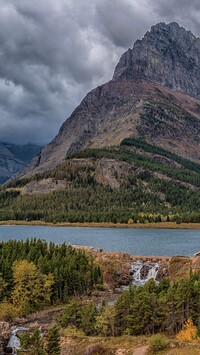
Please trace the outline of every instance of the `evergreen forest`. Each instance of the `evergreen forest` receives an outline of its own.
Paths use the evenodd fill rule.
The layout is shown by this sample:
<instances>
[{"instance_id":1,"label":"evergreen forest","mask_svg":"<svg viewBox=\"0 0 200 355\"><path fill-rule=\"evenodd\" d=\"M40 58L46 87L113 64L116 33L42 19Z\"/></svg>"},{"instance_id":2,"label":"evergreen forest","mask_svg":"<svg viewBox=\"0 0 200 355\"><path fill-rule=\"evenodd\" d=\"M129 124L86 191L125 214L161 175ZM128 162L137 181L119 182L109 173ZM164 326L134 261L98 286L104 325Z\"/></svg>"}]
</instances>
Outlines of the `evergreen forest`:
<instances>
[{"instance_id":1,"label":"evergreen forest","mask_svg":"<svg viewBox=\"0 0 200 355\"><path fill-rule=\"evenodd\" d=\"M87 335L117 336L126 335L148 335L161 332L165 332L174 336L181 331L188 320L192 322L199 332L200 330L200 273L190 275L189 279L170 283L168 279L163 279L158 286L153 279L143 286L137 287L131 287L127 290L123 292L113 306L104 303L100 310L96 308L96 304L92 303L85 305L80 301L72 300L67 303L66 307L61 319L61 323L63 327L73 326L83 331Z\"/></svg>"},{"instance_id":2,"label":"evergreen forest","mask_svg":"<svg viewBox=\"0 0 200 355\"><path fill-rule=\"evenodd\" d=\"M29 177L14 180L2 186L0 192L0 220L25 220L29 221L38 220L55 223L60 222L84 222L143 223L169 221L180 223L185 222L200 222L200 165L195 162L185 159L162 148L151 145L139 140L130 138L124 140L119 147L114 147L102 149L87 149L74 154L69 157L59 166L49 171Z\"/></svg>"},{"instance_id":3,"label":"evergreen forest","mask_svg":"<svg viewBox=\"0 0 200 355\"><path fill-rule=\"evenodd\" d=\"M10 317L18 315L25 315L53 305L65 302L73 296L89 295L95 287L95 285L102 284L102 274L99 266L95 264L92 256L81 250L77 250L65 244L57 245L52 242L48 244L43 240L32 239L24 241L11 240L7 242L0 242L0 317Z\"/></svg>"}]
</instances>

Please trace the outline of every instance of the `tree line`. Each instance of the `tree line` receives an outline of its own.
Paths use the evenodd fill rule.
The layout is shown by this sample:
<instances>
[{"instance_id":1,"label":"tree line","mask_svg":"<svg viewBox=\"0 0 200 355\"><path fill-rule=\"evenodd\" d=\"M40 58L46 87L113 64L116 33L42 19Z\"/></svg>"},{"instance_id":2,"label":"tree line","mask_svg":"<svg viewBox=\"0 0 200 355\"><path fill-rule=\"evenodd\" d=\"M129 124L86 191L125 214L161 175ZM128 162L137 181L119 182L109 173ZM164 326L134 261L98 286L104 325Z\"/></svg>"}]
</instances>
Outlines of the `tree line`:
<instances>
[{"instance_id":1,"label":"tree line","mask_svg":"<svg viewBox=\"0 0 200 355\"><path fill-rule=\"evenodd\" d=\"M84 304L77 300L73 300L69 301L61 318L61 323L63 327L75 327L82 330L87 335L118 336L126 334L135 335L153 334L163 332L173 335L178 334L183 327L186 321L191 320L200 332L200 273L192 274L188 280L181 280L172 284L166 278L157 285L154 280L150 280L146 285L138 287L130 287L128 290L124 291L112 307L104 303L99 310L94 303Z\"/></svg>"},{"instance_id":2,"label":"tree line","mask_svg":"<svg viewBox=\"0 0 200 355\"><path fill-rule=\"evenodd\" d=\"M89 149L76 153L59 166L47 172L29 178L12 181L0 188L0 220L40 220L48 222L102 222L127 223L131 220L135 223L139 222L143 223L164 221L187 222L200 222L200 177L199 173L200 165L177 156L161 148L152 146L140 141L130 139L123 142L121 147L104 149ZM112 188L111 186L99 183L96 178L96 161L102 158L110 158L129 163L131 169L124 174L116 170L112 173L119 184L119 188ZM59 190L51 191L47 193L41 193L23 194L23 187L33 181L39 181L43 179L51 179L56 184L60 181L64 181L66 186ZM179 166L170 166L161 160L157 161L155 157L146 155L157 153L161 157L166 157ZM86 159L80 163L78 158Z\"/></svg>"},{"instance_id":3,"label":"tree line","mask_svg":"<svg viewBox=\"0 0 200 355\"><path fill-rule=\"evenodd\" d=\"M90 294L96 284L102 284L102 274L99 266L94 263L93 257L81 250L76 250L72 247L65 244L57 245L51 242L49 244L43 240L31 239L33 240L19 241L14 240L0 243L0 316L6 315L5 312L16 314L27 314L41 309L47 306L60 302L65 302L70 296L79 296L83 294Z\"/></svg>"}]
</instances>

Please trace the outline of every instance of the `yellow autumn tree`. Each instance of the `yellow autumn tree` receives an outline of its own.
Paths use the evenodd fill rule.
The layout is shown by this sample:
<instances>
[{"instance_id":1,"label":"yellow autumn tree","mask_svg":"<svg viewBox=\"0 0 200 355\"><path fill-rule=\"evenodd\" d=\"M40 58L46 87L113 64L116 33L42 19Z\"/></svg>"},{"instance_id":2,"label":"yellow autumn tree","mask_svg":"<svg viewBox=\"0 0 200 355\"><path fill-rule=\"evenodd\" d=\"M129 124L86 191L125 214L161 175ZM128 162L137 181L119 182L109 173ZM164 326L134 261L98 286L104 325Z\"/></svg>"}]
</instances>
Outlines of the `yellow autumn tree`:
<instances>
[{"instance_id":1,"label":"yellow autumn tree","mask_svg":"<svg viewBox=\"0 0 200 355\"><path fill-rule=\"evenodd\" d=\"M2 321L6 320L7 321L11 321L16 317L19 315L19 311L18 307L16 307L10 302L6 300L5 300L1 303L0 304L0 320Z\"/></svg>"},{"instance_id":2,"label":"yellow autumn tree","mask_svg":"<svg viewBox=\"0 0 200 355\"><path fill-rule=\"evenodd\" d=\"M128 224L133 224L133 222L134 222L132 218L131 217L128 221Z\"/></svg>"},{"instance_id":3,"label":"yellow autumn tree","mask_svg":"<svg viewBox=\"0 0 200 355\"><path fill-rule=\"evenodd\" d=\"M13 305L19 308L22 315L26 315L27 314L41 309L45 306L50 305L51 288L54 282L53 275L51 274L46 275L42 274L34 263L26 260L21 260L14 262L13 267L14 288L13 290L12 297Z\"/></svg>"},{"instance_id":4,"label":"yellow autumn tree","mask_svg":"<svg viewBox=\"0 0 200 355\"><path fill-rule=\"evenodd\" d=\"M176 339L180 341L192 341L196 339L197 339L198 335L197 336L198 332L197 327L194 325L192 319L188 319L185 323L182 330L176 335Z\"/></svg>"}]
</instances>

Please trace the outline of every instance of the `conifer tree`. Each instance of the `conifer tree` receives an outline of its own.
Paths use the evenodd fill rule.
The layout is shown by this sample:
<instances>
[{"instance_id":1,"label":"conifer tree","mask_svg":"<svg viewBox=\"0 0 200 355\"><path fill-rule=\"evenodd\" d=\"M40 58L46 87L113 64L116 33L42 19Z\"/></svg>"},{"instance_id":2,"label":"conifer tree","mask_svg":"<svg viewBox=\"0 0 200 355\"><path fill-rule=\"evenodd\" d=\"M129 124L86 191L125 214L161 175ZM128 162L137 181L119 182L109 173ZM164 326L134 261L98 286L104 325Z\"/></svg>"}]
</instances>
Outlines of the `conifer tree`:
<instances>
[{"instance_id":1,"label":"conifer tree","mask_svg":"<svg viewBox=\"0 0 200 355\"><path fill-rule=\"evenodd\" d=\"M60 355L61 351L60 344L60 337L59 328L56 326L54 326L49 329L47 339L47 354L50 355Z\"/></svg>"}]
</instances>

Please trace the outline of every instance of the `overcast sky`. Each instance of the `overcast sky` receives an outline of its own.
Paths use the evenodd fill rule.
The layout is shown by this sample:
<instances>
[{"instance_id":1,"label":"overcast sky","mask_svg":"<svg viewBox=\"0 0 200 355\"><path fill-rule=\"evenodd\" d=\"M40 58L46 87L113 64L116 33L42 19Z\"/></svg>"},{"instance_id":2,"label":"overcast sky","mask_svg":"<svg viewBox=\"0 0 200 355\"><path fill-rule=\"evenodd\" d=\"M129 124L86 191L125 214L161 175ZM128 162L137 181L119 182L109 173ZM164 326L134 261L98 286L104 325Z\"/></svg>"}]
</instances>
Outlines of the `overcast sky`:
<instances>
[{"instance_id":1,"label":"overcast sky","mask_svg":"<svg viewBox=\"0 0 200 355\"><path fill-rule=\"evenodd\" d=\"M132 47L135 40L142 37L147 30L155 23L176 21L200 37L200 0L194 0L54 0L0 0L0 141L4 141L16 143L25 143L29 142L43 144L49 142L56 134L61 125L89 90L111 79L115 67L121 55L128 47Z\"/></svg>"}]
</instances>

